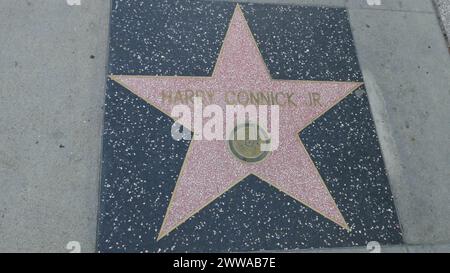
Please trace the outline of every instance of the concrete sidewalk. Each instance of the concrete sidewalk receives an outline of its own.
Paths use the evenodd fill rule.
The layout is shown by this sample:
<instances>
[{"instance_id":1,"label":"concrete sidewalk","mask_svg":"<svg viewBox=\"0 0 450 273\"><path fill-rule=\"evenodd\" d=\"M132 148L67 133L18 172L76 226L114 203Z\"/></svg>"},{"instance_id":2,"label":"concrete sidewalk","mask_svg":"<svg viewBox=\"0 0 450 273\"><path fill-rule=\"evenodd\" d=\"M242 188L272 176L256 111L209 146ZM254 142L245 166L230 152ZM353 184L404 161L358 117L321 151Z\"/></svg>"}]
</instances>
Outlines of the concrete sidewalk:
<instances>
[{"instance_id":1,"label":"concrete sidewalk","mask_svg":"<svg viewBox=\"0 0 450 273\"><path fill-rule=\"evenodd\" d=\"M95 245L105 74L109 13L109 0L82 0L82 6L69 6L65 0L5 0L1 2L0 53L0 252L68 252L65 245L70 241L79 241L83 252L93 252ZM369 6L365 0L284 0L276 2L286 3L343 6L348 7L356 45L380 139L400 220L404 233L405 246L382 248L387 251L412 252L450 252L450 171L448 167L450 155L450 57L433 4L430 0L384 0L380 6Z\"/></svg>"}]
</instances>

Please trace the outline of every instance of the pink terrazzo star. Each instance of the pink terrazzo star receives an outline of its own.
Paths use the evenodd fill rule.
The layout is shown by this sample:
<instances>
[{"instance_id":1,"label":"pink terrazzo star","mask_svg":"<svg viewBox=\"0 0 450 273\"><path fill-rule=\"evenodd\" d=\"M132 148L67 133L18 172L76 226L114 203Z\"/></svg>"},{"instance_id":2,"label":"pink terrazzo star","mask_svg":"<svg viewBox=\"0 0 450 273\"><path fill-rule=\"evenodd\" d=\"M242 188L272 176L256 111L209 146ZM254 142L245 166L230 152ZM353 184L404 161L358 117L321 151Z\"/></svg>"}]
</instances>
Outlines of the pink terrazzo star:
<instances>
[{"instance_id":1,"label":"pink terrazzo star","mask_svg":"<svg viewBox=\"0 0 450 273\"><path fill-rule=\"evenodd\" d=\"M237 5L227 33L212 77L120 76L112 76L111 78L165 113L171 113L173 106L162 100L161 92L193 91L200 90L214 92L215 104L225 107L224 93L234 91L294 92L297 107L280 108L280 140L279 148L271 153L264 161L252 164L243 163L229 152L226 141L192 141L177 182L159 234L158 241L249 175L253 174L303 204L342 227L349 229L345 221L313 162L301 142L298 133L360 86L362 83L348 82L324 82L281 80L273 80L266 66L239 5ZM320 94L320 104L313 107L306 106L311 93Z\"/></svg>"}]
</instances>

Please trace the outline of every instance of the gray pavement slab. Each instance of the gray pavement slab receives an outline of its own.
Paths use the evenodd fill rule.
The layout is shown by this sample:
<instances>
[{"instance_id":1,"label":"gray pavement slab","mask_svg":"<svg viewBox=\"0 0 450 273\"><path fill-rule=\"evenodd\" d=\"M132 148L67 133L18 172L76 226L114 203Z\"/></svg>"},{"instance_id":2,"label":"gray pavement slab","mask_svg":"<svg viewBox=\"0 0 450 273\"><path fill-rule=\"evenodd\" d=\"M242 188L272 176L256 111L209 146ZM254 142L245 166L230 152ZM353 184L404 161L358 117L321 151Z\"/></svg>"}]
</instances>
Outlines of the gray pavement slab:
<instances>
[{"instance_id":1,"label":"gray pavement slab","mask_svg":"<svg viewBox=\"0 0 450 273\"><path fill-rule=\"evenodd\" d=\"M448 167L450 155L450 123L447 118L450 107L450 87L448 75L450 75L450 57L447 53L446 45L440 31L436 16L432 14L360 10L350 12L352 22L359 57L379 135L403 230L405 242L414 244L446 242L450 241L450 203L448 197L450 193L450 171Z\"/></svg>"},{"instance_id":2,"label":"gray pavement slab","mask_svg":"<svg viewBox=\"0 0 450 273\"><path fill-rule=\"evenodd\" d=\"M0 48L0 238L0 252L10 251L29 252L64 252L68 241L76 240L81 243L83 251L94 251L98 197L97 196L102 120L102 108L104 93L107 31L108 27L109 1L84 1L80 7L69 7L65 1L51 0L39 0L29 1L5 0L0 3L0 17L2 21L0 28L1 43Z\"/></svg>"},{"instance_id":3,"label":"gray pavement slab","mask_svg":"<svg viewBox=\"0 0 450 273\"><path fill-rule=\"evenodd\" d=\"M109 0L82 0L82 6L68 6L64 0L3 0L0 5L0 37L5 37L0 46L0 252L66 252L65 246L70 241L79 241L84 252L94 252L96 229L102 121L109 8ZM380 139L405 238L407 246L393 247L401 252L449 252L447 245L450 241L450 185L448 164L450 156L450 85L448 79L450 72L450 57L431 0L391 1L383 0L381 6L369 6L365 1L349 0L331 1L282 1L283 3L323 4L348 7L356 45Z\"/></svg>"}]
</instances>

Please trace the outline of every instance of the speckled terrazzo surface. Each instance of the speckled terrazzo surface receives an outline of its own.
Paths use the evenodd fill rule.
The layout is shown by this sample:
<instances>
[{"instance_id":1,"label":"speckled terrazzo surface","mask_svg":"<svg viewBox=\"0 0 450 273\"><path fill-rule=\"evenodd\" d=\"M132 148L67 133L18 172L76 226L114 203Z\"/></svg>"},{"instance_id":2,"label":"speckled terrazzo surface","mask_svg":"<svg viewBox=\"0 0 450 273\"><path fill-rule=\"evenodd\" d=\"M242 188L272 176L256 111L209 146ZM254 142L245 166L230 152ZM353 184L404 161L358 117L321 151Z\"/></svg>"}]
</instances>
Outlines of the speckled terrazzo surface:
<instances>
[{"instance_id":1,"label":"speckled terrazzo surface","mask_svg":"<svg viewBox=\"0 0 450 273\"><path fill-rule=\"evenodd\" d=\"M449 48L450 46L450 1L446 0L434 0L435 5L439 14L441 25L443 29L444 34L448 43Z\"/></svg>"},{"instance_id":2,"label":"speckled terrazzo surface","mask_svg":"<svg viewBox=\"0 0 450 273\"><path fill-rule=\"evenodd\" d=\"M255 176L250 176L223 194L160 240L157 238L182 165L187 153L189 142L175 142L170 135L173 120L115 81L108 80L103 148L102 178L97 249L102 252L234 251L289 250L303 248L334 247L365 245L372 240L385 244L401 244L401 234L366 94L363 87L351 94L305 129L299 136L351 230L346 230ZM112 1L109 74L117 75L206 76L211 75L235 7L234 3L182 1ZM242 10L273 79L354 82L362 81L346 11L342 9L311 7L241 4Z\"/></svg>"}]
</instances>

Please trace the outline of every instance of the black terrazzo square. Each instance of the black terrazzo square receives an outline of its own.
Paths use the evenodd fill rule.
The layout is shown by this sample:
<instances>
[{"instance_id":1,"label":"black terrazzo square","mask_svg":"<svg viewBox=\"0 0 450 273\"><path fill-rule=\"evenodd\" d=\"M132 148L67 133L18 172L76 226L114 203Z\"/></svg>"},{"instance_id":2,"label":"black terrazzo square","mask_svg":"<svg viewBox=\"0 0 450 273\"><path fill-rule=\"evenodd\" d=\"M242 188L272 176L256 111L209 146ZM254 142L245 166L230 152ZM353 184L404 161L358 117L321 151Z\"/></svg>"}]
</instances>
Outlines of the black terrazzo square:
<instances>
[{"instance_id":1,"label":"black terrazzo square","mask_svg":"<svg viewBox=\"0 0 450 273\"><path fill-rule=\"evenodd\" d=\"M365 88L361 86L302 131L299 136L350 229L346 230L254 175L249 176L203 208L158 241L158 236L190 143L189 141L175 141L171 135L172 119L109 77L107 81L97 245L98 252L230 252L292 250L296 249L365 246L372 241L390 245L402 243L402 236ZM150 1L112 0L108 71L108 75L173 76L211 76L237 3L182 0ZM363 82L346 9L309 6L296 6L242 3L241 8L272 78L282 80Z\"/></svg>"}]
</instances>

